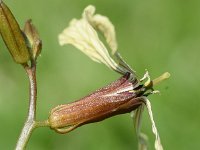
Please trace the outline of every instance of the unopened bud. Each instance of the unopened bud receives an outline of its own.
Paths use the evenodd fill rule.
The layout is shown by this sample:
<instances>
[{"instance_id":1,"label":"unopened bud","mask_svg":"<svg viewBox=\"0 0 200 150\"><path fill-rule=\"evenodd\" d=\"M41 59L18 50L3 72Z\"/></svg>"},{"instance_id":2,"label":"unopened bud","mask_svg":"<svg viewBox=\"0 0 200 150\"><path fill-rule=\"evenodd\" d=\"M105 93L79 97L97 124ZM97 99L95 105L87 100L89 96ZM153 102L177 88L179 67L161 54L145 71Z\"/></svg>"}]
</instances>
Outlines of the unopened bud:
<instances>
[{"instance_id":1,"label":"unopened bud","mask_svg":"<svg viewBox=\"0 0 200 150\"><path fill-rule=\"evenodd\" d=\"M0 32L3 39L7 47L15 62L18 63L22 64L27 62L27 60L28 62L30 57L29 53L22 31L21 31L19 26L12 13L6 5L1 1L0 2Z\"/></svg>"},{"instance_id":2,"label":"unopened bud","mask_svg":"<svg viewBox=\"0 0 200 150\"><path fill-rule=\"evenodd\" d=\"M41 52L42 46L42 41L41 41L38 33L36 28L35 27L32 23L31 20L27 20L24 27L24 33L26 36L30 45L30 47L32 54L32 56L35 60L38 57Z\"/></svg>"}]
</instances>

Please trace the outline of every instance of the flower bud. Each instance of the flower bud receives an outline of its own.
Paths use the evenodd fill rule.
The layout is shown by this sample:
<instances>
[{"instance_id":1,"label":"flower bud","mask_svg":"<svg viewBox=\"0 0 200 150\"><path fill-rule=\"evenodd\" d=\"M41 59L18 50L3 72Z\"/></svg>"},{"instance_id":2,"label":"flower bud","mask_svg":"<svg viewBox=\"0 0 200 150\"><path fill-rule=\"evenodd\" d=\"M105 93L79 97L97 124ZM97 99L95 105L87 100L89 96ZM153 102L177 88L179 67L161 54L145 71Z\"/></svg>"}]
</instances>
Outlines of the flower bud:
<instances>
[{"instance_id":1,"label":"flower bud","mask_svg":"<svg viewBox=\"0 0 200 150\"><path fill-rule=\"evenodd\" d=\"M35 27L32 23L31 20L27 20L24 27L24 33L26 36L30 45L30 47L32 54L33 59L36 59L39 55L41 52L42 46L42 42L40 38L36 28Z\"/></svg>"},{"instance_id":2,"label":"flower bud","mask_svg":"<svg viewBox=\"0 0 200 150\"><path fill-rule=\"evenodd\" d=\"M21 64L25 63L30 60L28 59L30 58L28 49L22 31L21 31L19 26L12 13L6 5L1 1L0 2L0 33L7 47L15 62Z\"/></svg>"},{"instance_id":3,"label":"flower bud","mask_svg":"<svg viewBox=\"0 0 200 150\"><path fill-rule=\"evenodd\" d=\"M81 125L94 122L97 122L116 115L130 112L138 107L142 102L143 97L139 97L144 92L139 89L135 91L134 89L138 88L139 84L138 80L132 78L132 74L128 73L122 77L109 85L96 91L89 95L75 102L58 106L53 109L52 110L49 117L49 121L51 128L61 133L65 133L70 131Z\"/></svg>"}]
</instances>

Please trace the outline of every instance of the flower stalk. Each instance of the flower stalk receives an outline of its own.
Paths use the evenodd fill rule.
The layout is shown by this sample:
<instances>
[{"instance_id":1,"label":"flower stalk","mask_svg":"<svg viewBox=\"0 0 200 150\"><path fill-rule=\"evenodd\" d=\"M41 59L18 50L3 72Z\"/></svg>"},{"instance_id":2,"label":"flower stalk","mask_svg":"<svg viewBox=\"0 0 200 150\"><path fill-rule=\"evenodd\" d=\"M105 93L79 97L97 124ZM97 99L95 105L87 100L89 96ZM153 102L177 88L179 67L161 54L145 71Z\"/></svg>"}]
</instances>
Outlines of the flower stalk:
<instances>
[{"instance_id":1,"label":"flower stalk","mask_svg":"<svg viewBox=\"0 0 200 150\"><path fill-rule=\"evenodd\" d=\"M24 126L19 137L16 147L16 150L23 150L25 149L31 135L34 129L38 127L44 127L49 126L49 122L47 121L36 121L36 110L37 92L37 88L36 71L36 63L37 62L33 61L31 62L31 66L29 66L26 64L24 64L24 68L29 79L29 108L27 118L25 122Z\"/></svg>"},{"instance_id":2,"label":"flower stalk","mask_svg":"<svg viewBox=\"0 0 200 150\"><path fill-rule=\"evenodd\" d=\"M26 72L29 79L29 108L27 117L26 121L22 130L16 146L16 150L21 150L25 149L27 143L30 137L32 132L36 126L35 122L36 116L36 108L37 90L36 73L36 64L34 61L31 66L30 68L26 63L24 66L24 68Z\"/></svg>"}]
</instances>

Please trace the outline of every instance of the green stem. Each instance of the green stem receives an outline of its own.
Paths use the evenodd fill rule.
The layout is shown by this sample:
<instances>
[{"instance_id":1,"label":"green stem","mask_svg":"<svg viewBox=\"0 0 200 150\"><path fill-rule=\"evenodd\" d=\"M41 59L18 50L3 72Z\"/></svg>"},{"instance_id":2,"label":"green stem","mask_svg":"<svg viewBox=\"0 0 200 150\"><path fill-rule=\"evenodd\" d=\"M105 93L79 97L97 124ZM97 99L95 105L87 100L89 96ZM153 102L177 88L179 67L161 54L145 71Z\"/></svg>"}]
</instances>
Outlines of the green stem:
<instances>
[{"instance_id":1,"label":"green stem","mask_svg":"<svg viewBox=\"0 0 200 150\"><path fill-rule=\"evenodd\" d=\"M38 127L42 127L49 126L49 124L48 120L42 121L36 121L36 109L37 93L37 89L36 72L36 63L32 58L31 62L31 66L30 66L27 64L23 64L25 70L29 79L29 108L27 118L23 128L19 137L18 140L16 147L16 150L23 150L25 149L27 144L34 129Z\"/></svg>"},{"instance_id":2,"label":"green stem","mask_svg":"<svg viewBox=\"0 0 200 150\"><path fill-rule=\"evenodd\" d=\"M34 130L35 126L34 121L29 120L28 119L25 123L19 138L16 146L16 150L24 150L28 142L33 130Z\"/></svg>"},{"instance_id":3,"label":"green stem","mask_svg":"<svg viewBox=\"0 0 200 150\"><path fill-rule=\"evenodd\" d=\"M50 126L49 121L47 120L43 121L36 121L35 124L35 128L40 127L45 127Z\"/></svg>"},{"instance_id":4,"label":"green stem","mask_svg":"<svg viewBox=\"0 0 200 150\"><path fill-rule=\"evenodd\" d=\"M37 89L36 72L36 62L33 60L31 60L31 65L29 68L28 64L25 64L23 65L29 79L29 106L28 115L25 123L20 135L16 146L16 150L23 150L25 149L28 142L32 133L35 128L40 127L49 126L49 124L48 120L44 121L36 121L36 107L37 93Z\"/></svg>"},{"instance_id":5,"label":"green stem","mask_svg":"<svg viewBox=\"0 0 200 150\"><path fill-rule=\"evenodd\" d=\"M28 115L25 123L20 135L16 146L16 150L21 150L25 149L25 148L33 130L34 130L35 126L36 111L36 107L37 91L36 73L36 63L34 62L32 62L30 67L26 64L25 63L24 68L26 72L29 79L29 106Z\"/></svg>"}]
</instances>

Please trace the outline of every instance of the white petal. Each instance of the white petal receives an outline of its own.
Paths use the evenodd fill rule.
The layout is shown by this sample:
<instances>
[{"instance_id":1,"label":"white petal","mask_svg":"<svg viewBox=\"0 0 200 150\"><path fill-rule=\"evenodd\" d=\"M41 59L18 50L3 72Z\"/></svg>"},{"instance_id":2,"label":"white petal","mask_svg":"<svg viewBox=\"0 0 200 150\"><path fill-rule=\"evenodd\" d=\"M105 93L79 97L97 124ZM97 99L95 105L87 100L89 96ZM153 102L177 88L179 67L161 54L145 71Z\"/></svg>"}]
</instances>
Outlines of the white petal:
<instances>
[{"instance_id":1,"label":"white petal","mask_svg":"<svg viewBox=\"0 0 200 150\"><path fill-rule=\"evenodd\" d=\"M80 50L88 56L93 60L100 63L103 63L110 68L114 70L123 74L127 73L127 69L118 65L110 56L106 48L102 42L100 40L97 33L92 26L85 17L84 17L80 20L74 19L70 22L69 28L68 26L59 36L59 42L61 45L70 44L71 44ZM83 17L84 15L85 16L85 12L84 10ZM89 12L95 11L91 9L91 11Z\"/></svg>"},{"instance_id":2,"label":"white petal","mask_svg":"<svg viewBox=\"0 0 200 150\"><path fill-rule=\"evenodd\" d=\"M150 101L146 98L145 102L147 107L148 112L149 114L152 125L152 130L154 134L156 139L155 140L155 149L158 150L163 150L163 149L160 139L159 134L156 127L155 122L153 118L153 114L151 109L151 105Z\"/></svg>"},{"instance_id":3,"label":"white petal","mask_svg":"<svg viewBox=\"0 0 200 150\"><path fill-rule=\"evenodd\" d=\"M116 39L115 28L111 21L110 21L108 17L104 16L103 16L99 14L94 15L95 11L95 7L91 5L89 5L89 6L85 8L84 12L83 17L85 17L92 26L96 29L97 29L104 34L104 36L106 39L106 41L110 47L112 51L112 55L113 54L117 51L117 43Z\"/></svg>"},{"instance_id":4,"label":"white petal","mask_svg":"<svg viewBox=\"0 0 200 150\"><path fill-rule=\"evenodd\" d=\"M147 150L147 146L148 138L144 133L142 133L140 128L141 128L142 113L143 113L144 108L144 104L143 104L137 108L134 112L134 115L132 117L134 120L134 124L137 136L138 144L138 150Z\"/></svg>"}]
</instances>

